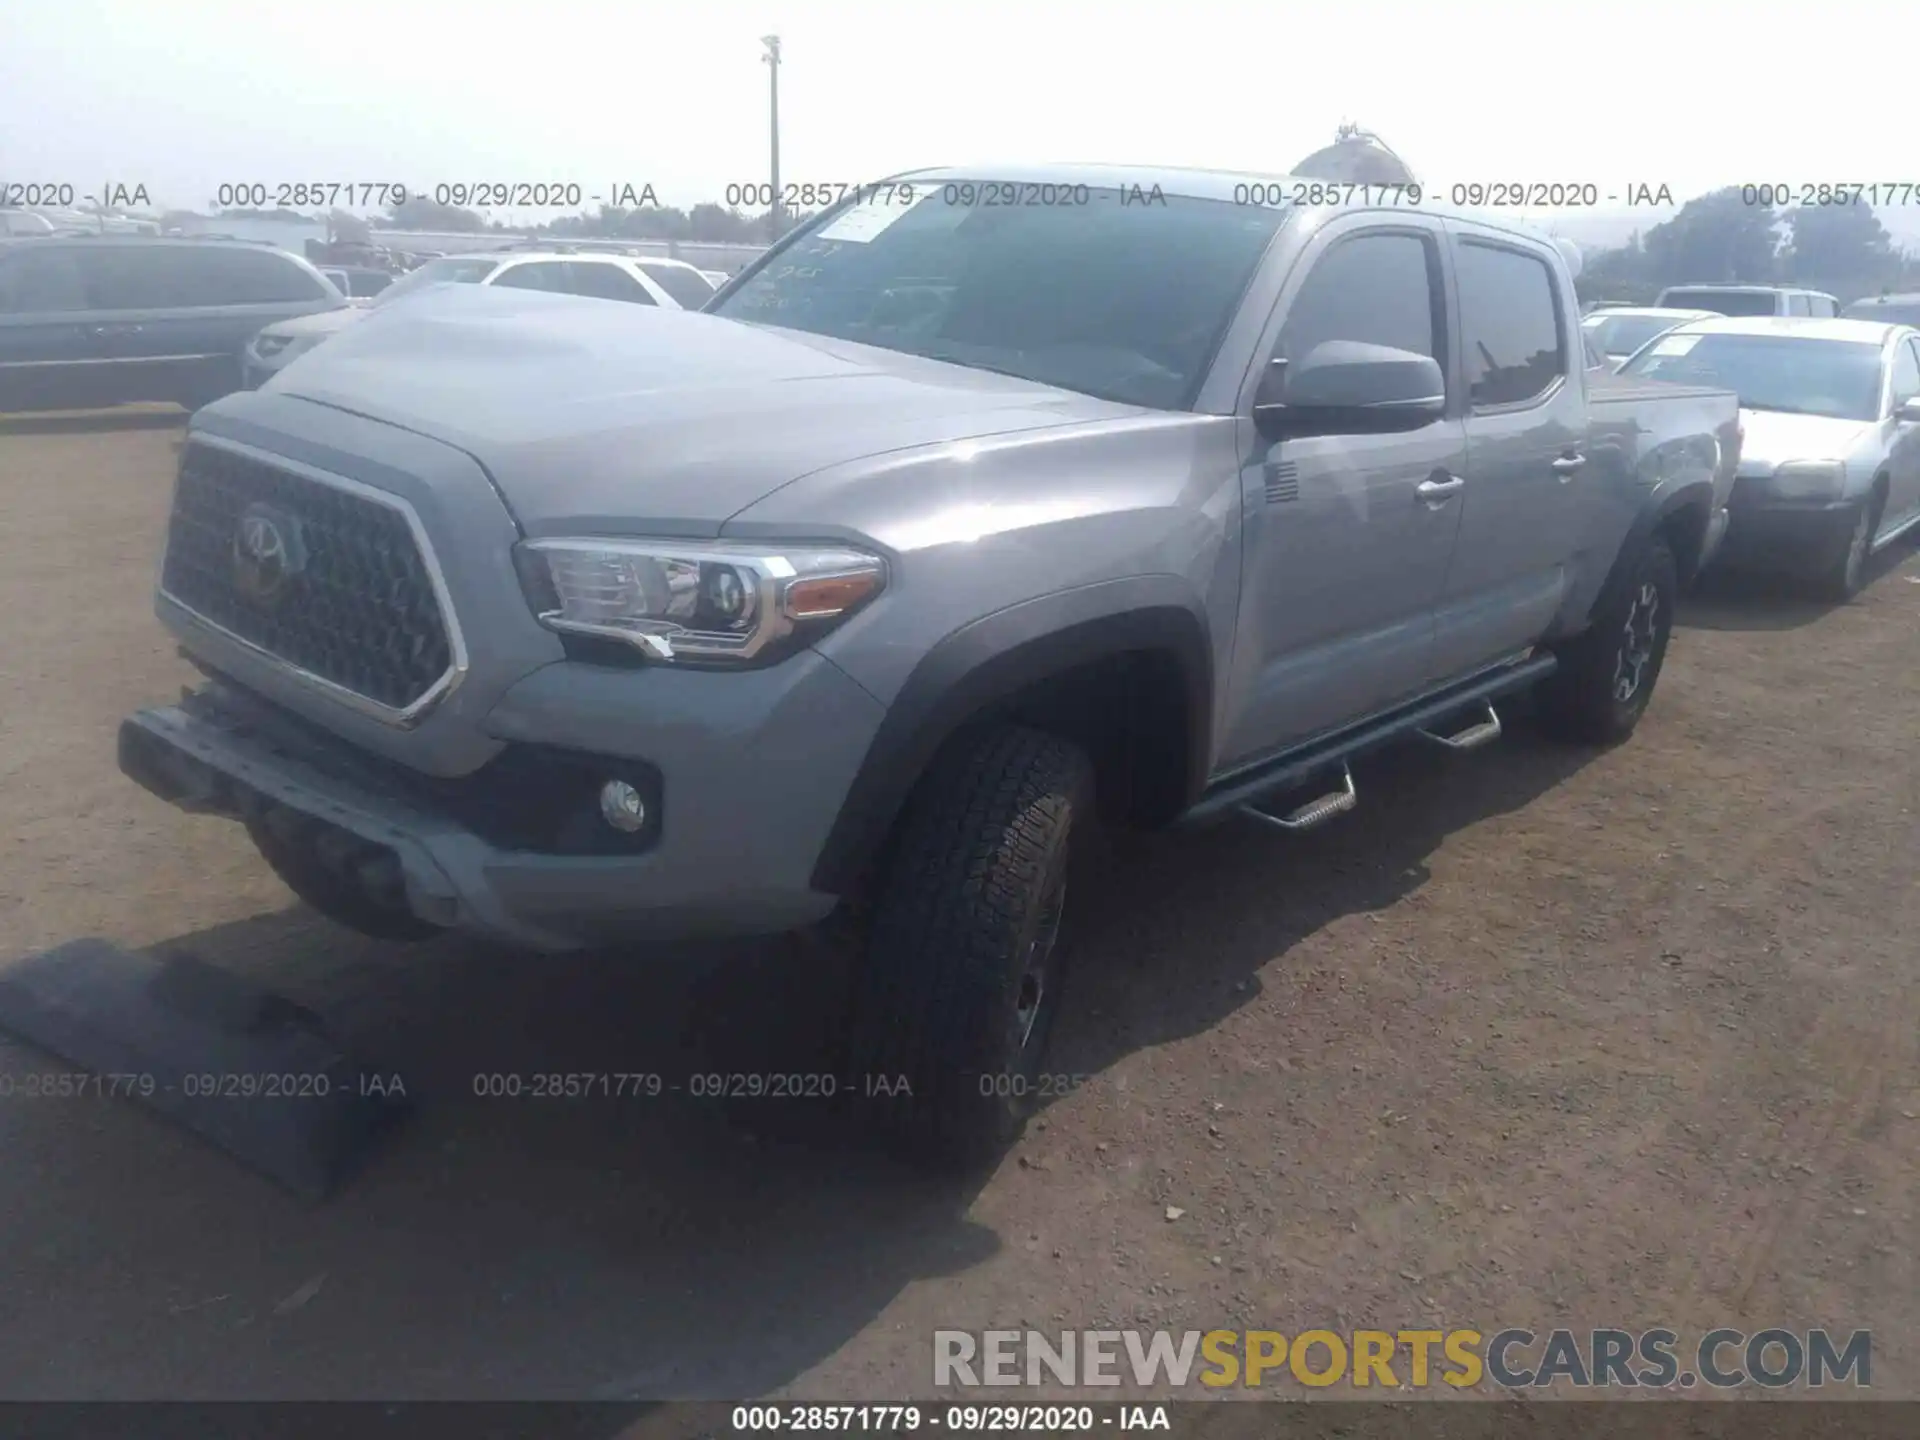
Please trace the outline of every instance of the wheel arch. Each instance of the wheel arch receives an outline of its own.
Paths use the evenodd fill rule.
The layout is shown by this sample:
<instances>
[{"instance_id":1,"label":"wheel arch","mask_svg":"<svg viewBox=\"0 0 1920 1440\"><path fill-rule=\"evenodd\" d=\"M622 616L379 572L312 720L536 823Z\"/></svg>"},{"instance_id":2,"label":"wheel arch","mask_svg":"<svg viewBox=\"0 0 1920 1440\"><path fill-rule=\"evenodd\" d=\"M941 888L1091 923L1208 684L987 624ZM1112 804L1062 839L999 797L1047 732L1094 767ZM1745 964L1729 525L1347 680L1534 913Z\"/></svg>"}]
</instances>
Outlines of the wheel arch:
<instances>
[{"instance_id":1,"label":"wheel arch","mask_svg":"<svg viewBox=\"0 0 1920 1440\"><path fill-rule=\"evenodd\" d=\"M948 635L921 657L887 710L815 863L811 884L823 893L844 895L855 888L884 845L912 791L933 760L955 736L983 721L1001 719L1037 725L1077 739L1075 724L1092 724L1102 739L1126 740L1141 725L1154 746L1147 795L1135 798L1150 820L1170 819L1204 788L1211 735L1214 679L1211 637L1203 608L1187 583L1175 576L1151 576L1087 586L1029 600L974 621ZM1111 782L1115 755L1095 756L1097 781Z\"/></svg>"}]
</instances>

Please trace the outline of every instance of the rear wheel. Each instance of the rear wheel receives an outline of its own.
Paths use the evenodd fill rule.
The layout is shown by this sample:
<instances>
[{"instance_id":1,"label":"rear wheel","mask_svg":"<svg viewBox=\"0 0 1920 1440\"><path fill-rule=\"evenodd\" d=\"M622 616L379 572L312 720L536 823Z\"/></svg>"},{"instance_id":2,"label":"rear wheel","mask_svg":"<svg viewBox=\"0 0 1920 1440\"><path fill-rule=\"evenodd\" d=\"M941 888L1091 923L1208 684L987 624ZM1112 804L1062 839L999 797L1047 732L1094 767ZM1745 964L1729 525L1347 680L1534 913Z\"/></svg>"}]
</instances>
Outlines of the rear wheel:
<instances>
[{"instance_id":1,"label":"rear wheel","mask_svg":"<svg viewBox=\"0 0 1920 1440\"><path fill-rule=\"evenodd\" d=\"M1549 734L1581 743L1606 744L1625 739L1635 729L1649 702L1669 644L1678 592L1678 570L1673 552L1665 537L1656 534L1641 549L1621 573L1621 582L1604 597L1588 630L1558 649L1559 668L1539 686L1540 717Z\"/></svg>"},{"instance_id":2,"label":"rear wheel","mask_svg":"<svg viewBox=\"0 0 1920 1440\"><path fill-rule=\"evenodd\" d=\"M849 1060L869 1131L891 1147L936 1162L970 1164L991 1158L1015 1138L1031 1112L1063 977L1061 931L1075 834L1093 823L1093 769L1083 750L1063 740L1024 727L1005 726L977 734L947 749L908 804L876 896L849 1019Z\"/></svg>"}]
</instances>

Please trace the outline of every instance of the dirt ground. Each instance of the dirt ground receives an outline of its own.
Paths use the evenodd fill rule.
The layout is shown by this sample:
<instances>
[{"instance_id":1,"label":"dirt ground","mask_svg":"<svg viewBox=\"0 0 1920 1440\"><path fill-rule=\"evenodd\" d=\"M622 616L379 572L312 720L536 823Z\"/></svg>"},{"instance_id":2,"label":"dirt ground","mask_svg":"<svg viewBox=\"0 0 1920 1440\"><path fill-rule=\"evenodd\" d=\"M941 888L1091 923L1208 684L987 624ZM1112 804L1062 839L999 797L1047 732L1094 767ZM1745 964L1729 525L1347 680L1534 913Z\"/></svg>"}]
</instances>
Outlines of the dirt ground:
<instances>
[{"instance_id":1,"label":"dirt ground","mask_svg":"<svg viewBox=\"0 0 1920 1440\"><path fill-rule=\"evenodd\" d=\"M0 1099L0 1394L8 1398L893 1397L927 1392L935 1327L1471 1327L1871 1328L1877 1395L1920 1396L1920 1070L1920 843L1920 561L1901 549L1857 602L1839 609L1726 593L1689 601L1650 715L1631 744L1600 755L1551 747L1517 723L1497 747L1467 757L1408 750L1360 768L1360 811L1307 838L1229 828L1128 848L1091 904L1052 1069L1083 1077L990 1176L961 1187L794 1135L791 1123L691 1100L544 1102L476 1098L475 1073L807 1068L835 991L799 942L550 959L449 940L408 949L355 938L297 907L231 824L179 815L117 773L115 724L190 679L149 612L178 419L137 416L0 433L0 964L82 935L201 956L273 983L404 1078L420 1110L350 1187L307 1207L167 1123L115 1099ZM0 1072L45 1070L45 1056L0 1040Z\"/></svg>"}]
</instances>

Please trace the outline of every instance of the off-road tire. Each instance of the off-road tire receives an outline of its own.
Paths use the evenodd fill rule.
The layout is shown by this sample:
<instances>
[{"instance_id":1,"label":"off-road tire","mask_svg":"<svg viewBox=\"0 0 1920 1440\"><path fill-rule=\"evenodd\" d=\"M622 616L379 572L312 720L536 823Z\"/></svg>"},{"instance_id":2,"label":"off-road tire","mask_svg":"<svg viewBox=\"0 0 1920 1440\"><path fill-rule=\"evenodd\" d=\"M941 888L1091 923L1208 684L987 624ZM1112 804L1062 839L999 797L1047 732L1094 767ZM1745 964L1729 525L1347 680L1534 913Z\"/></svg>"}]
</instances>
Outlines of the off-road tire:
<instances>
[{"instance_id":1,"label":"off-road tire","mask_svg":"<svg viewBox=\"0 0 1920 1440\"><path fill-rule=\"evenodd\" d=\"M1649 704L1670 640L1679 587L1677 562L1666 538L1656 533L1634 554L1605 592L1588 629L1557 649L1558 669L1537 687L1538 715L1542 730L1555 738L1583 744L1613 744L1631 735ZM1623 696L1620 691L1626 671L1634 673L1632 692ZM1650 624L1641 623L1649 598L1653 604ZM1641 645L1646 645L1645 657L1634 663Z\"/></svg>"},{"instance_id":2,"label":"off-road tire","mask_svg":"<svg viewBox=\"0 0 1920 1440\"><path fill-rule=\"evenodd\" d=\"M262 817L247 820L248 835L274 872L301 901L330 920L374 939L406 942L419 941L444 933L443 928L423 920L399 904L385 904L368 894L364 887L329 866L310 842L311 822L301 828L304 833L286 837Z\"/></svg>"},{"instance_id":3,"label":"off-road tire","mask_svg":"<svg viewBox=\"0 0 1920 1440\"><path fill-rule=\"evenodd\" d=\"M1878 526L1885 494L1878 485L1862 503L1852 520L1846 544L1837 551L1833 560L1812 582L1812 591L1819 598L1834 603L1847 603L1863 589L1872 554L1872 542Z\"/></svg>"},{"instance_id":4,"label":"off-road tire","mask_svg":"<svg viewBox=\"0 0 1920 1440\"><path fill-rule=\"evenodd\" d=\"M854 984L848 1023L848 1058L861 1132L887 1149L936 1166L968 1167L990 1160L1015 1139L1038 1099L1040 1068L1059 1001L1065 947L1057 941L1070 859L1094 823L1093 767L1085 752L1069 742L1025 727L1001 726L965 737L943 752L910 798L882 871ZM1037 998L1029 1005L1029 966L1041 943L1046 947Z\"/></svg>"}]
</instances>

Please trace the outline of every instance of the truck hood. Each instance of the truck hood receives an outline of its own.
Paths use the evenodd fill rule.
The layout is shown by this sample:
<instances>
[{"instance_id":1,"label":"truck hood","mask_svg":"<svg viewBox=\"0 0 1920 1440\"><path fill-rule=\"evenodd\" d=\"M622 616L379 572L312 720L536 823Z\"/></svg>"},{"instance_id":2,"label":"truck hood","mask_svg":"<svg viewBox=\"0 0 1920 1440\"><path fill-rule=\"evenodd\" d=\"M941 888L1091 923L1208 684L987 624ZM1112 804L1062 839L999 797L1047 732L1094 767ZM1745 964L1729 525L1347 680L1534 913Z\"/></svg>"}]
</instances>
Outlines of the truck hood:
<instances>
[{"instance_id":1,"label":"truck hood","mask_svg":"<svg viewBox=\"0 0 1920 1440\"><path fill-rule=\"evenodd\" d=\"M712 536L727 518L786 484L826 467L888 451L1144 413L1137 409L1036 383L872 347L695 313L494 287L446 286L354 325L272 382L277 392L387 422L456 446L484 465L526 533L684 534Z\"/></svg>"},{"instance_id":2,"label":"truck hood","mask_svg":"<svg viewBox=\"0 0 1920 1440\"><path fill-rule=\"evenodd\" d=\"M1821 416L1742 408L1740 414L1745 436L1741 452L1740 474L1749 476L1771 474L1779 465L1793 461L1812 461L1847 458L1877 427L1874 422L1838 419Z\"/></svg>"}]
</instances>

